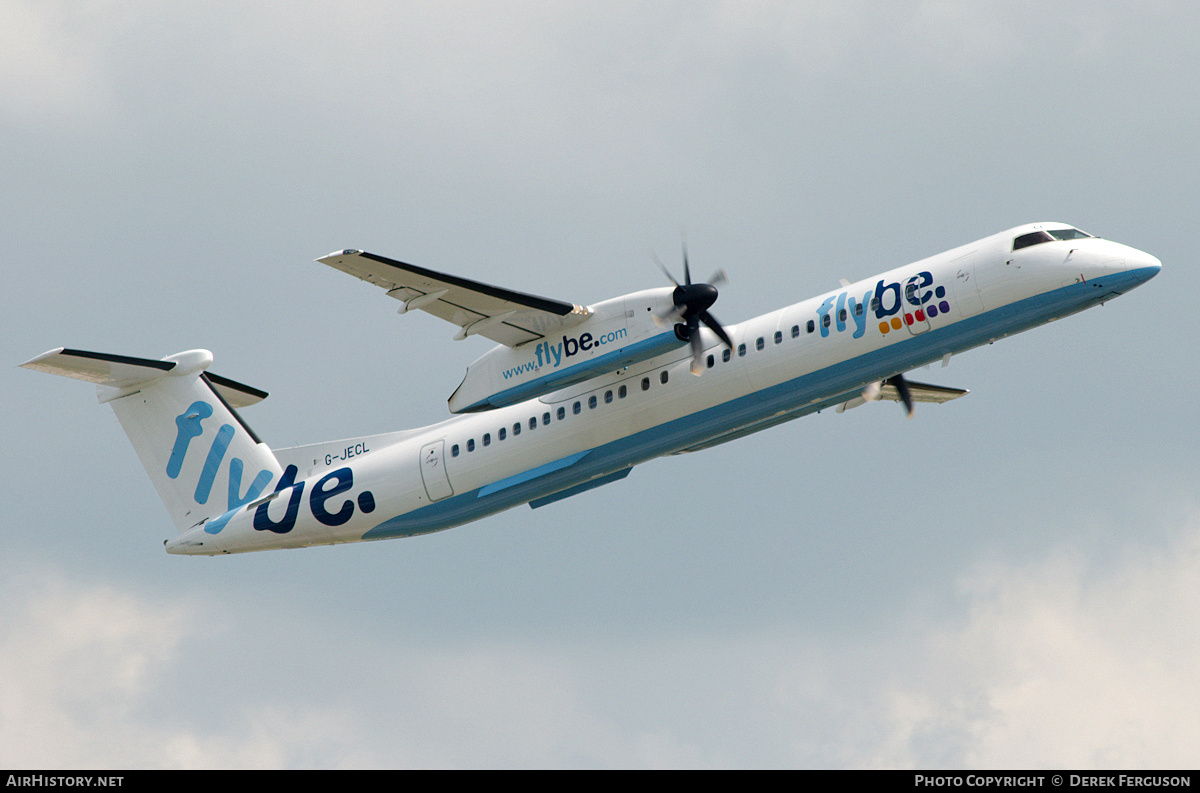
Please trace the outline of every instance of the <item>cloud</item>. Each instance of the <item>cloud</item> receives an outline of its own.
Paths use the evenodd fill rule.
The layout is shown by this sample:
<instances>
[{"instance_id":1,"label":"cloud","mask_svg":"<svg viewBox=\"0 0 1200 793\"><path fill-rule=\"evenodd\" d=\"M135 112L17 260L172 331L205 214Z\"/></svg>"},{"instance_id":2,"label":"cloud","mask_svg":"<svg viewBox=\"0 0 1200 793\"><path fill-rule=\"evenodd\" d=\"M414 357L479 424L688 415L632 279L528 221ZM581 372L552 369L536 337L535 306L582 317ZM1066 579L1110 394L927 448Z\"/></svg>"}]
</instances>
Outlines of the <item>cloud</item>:
<instances>
[{"instance_id":1,"label":"cloud","mask_svg":"<svg viewBox=\"0 0 1200 793\"><path fill-rule=\"evenodd\" d=\"M103 50L113 32L116 13L113 4L100 2L85 5L13 1L0 8L0 114L28 122L78 115L89 115L105 109L111 99L110 75L104 63Z\"/></svg>"},{"instance_id":2,"label":"cloud","mask_svg":"<svg viewBox=\"0 0 1200 793\"><path fill-rule=\"evenodd\" d=\"M138 711L176 652L185 627L179 608L149 606L131 595L108 586L82 587L57 577L25 575L9 580L2 597L6 607L0 617L0 715L0 763L16 767L115 765L132 762L146 749L153 750L159 739L138 726ZM139 755L130 754L136 745Z\"/></svg>"},{"instance_id":3,"label":"cloud","mask_svg":"<svg viewBox=\"0 0 1200 793\"><path fill-rule=\"evenodd\" d=\"M999 562L981 564L961 578L965 615L922 631L910 654L897 668L875 670L885 683L874 690L879 710L879 740L860 757L861 765L893 766L1126 768L1191 767L1200 757L1200 686L1194 673L1200 644L1200 519L1192 517L1175 541L1159 549L1128 549L1112 564L1101 563L1077 551L1060 551L1042 560L1021 565Z\"/></svg>"},{"instance_id":4,"label":"cloud","mask_svg":"<svg viewBox=\"0 0 1200 793\"><path fill-rule=\"evenodd\" d=\"M708 766L1146 768L1194 765L1200 743L1200 685L1194 675L1200 640L1200 519L1191 517L1173 541L1153 550L1128 548L1108 563L1067 549L1024 564L989 560L961 576L958 600L936 620L926 611L894 629L807 636L785 628L770 635L676 635L484 639L450 643L352 631L356 644L333 646L322 617L298 613L251 614L207 604L230 617L217 631L190 610L108 586L80 585L55 576L27 576L6 586L0 650L0 763L26 767L237 767Z\"/></svg>"}]
</instances>

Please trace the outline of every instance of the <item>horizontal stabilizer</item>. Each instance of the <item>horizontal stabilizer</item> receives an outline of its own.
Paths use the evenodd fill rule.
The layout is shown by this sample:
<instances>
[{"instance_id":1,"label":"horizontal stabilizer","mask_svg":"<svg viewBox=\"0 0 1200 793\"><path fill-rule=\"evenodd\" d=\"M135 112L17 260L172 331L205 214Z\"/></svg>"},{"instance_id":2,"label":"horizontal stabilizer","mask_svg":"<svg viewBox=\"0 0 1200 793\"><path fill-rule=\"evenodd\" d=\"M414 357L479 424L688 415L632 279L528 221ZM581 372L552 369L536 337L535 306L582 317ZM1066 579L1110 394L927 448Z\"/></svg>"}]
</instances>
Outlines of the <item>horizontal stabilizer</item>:
<instances>
[{"instance_id":1,"label":"horizontal stabilizer","mask_svg":"<svg viewBox=\"0 0 1200 793\"><path fill-rule=\"evenodd\" d=\"M217 393L233 408L240 408L257 403L265 399L270 393L210 372L206 372L205 378Z\"/></svg>"},{"instance_id":2,"label":"horizontal stabilizer","mask_svg":"<svg viewBox=\"0 0 1200 793\"><path fill-rule=\"evenodd\" d=\"M26 368L64 376L114 388L126 388L157 379L177 366L175 362L156 360L62 348L58 348L42 354L20 366Z\"/></svg>"},{"instance_id":3,"label":"horizontal stabilizer","mask_svg":"<svg viewBox=\"0 0 1200 793\"><path fill-rule=\"evenodd\" d=\"M64 348L56 348L20 365L25 368L73 378L122 391L126 391L160 379L175 370L185 353L158 360ZM206 371L204 377L216 392L233 408L240 408L260 402L268 396L267 392ZM189 355L188 363L199 356Z\"/></svg>"}]
</instances>

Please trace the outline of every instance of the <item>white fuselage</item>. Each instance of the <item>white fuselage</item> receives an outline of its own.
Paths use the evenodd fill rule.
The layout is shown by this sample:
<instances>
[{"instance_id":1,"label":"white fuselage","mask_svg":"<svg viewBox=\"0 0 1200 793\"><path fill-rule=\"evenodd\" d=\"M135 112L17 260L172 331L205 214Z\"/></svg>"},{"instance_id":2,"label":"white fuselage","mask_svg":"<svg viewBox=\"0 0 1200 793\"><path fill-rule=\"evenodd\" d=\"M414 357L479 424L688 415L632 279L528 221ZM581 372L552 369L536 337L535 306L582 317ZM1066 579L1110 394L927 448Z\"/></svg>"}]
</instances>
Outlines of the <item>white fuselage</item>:
<instances>
[{"instance_id":1,"label":"white fuselage","mask_svg":"<svg viewBox=\"0 0 1200 793\"><path fill-rule=\"evenodd\" d=\"M735 345L731 352L707 329L702 331L708 366L700 378L690 375L691 351L683 341L669 352L519 404L464 416L415 430L276 451L280 464L289 470L272 493L223 518L215 534L199 525L166 544L169 552L212 554L411 536L450 528L526 502L535 507L623 477L634 465L658 456L703 448L855 398L869 384L1103 302L1148 280L1161 268L1155 257L1118 243L1092 237L1056 239L1013 249L1015 240L1042 230L1062 231L1070 227L1049 223L1018 227L726 328Z\"/></svg>"}]
</instances>

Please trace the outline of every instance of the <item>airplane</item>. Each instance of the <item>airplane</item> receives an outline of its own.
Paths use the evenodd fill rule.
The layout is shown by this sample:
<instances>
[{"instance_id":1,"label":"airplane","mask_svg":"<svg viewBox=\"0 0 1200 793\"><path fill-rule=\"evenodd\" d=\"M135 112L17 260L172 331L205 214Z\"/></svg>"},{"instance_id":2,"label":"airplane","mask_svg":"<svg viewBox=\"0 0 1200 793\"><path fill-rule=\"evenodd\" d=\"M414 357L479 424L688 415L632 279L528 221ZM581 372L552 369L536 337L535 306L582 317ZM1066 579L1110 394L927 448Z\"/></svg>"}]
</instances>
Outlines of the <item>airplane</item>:
<instances>
[{"instance_id":1,"label":"airplane","mask_svg":"<svg viewBox=\"0 0 1200 793\"><path fill-rule=\"evenodd\" d=\"M21 366L95 383L99 401L111 405L179 531L163 545L171 554L212 555L415 536L448 529L527 503L535 509L625 478L635 466L656 457L703 450L830 407L840 411L878 400L897 400L911 419L916 403L939 403L962 397L967 391L909 381L904 373L1111 300L1156 276L1162 265L1154 256L1059 222L1019 226L794 304L726 328L709 312L726 277L720 271L707 282L693 282L685 246L683 283L662 267L673 285L639 291L587 306L531 295L433 271L359 250L340 250L317 261L381 288L400 304L398 313L421 310L457 326L456 339L479 335L498 344L472 364L448 400L451 418L428 427L273 450L251 430L238 411L267 397L266 392L207 371L214 358L207 350L189 350L156 360L62 348L52 349Z\"/></svg>"}]
</instances>

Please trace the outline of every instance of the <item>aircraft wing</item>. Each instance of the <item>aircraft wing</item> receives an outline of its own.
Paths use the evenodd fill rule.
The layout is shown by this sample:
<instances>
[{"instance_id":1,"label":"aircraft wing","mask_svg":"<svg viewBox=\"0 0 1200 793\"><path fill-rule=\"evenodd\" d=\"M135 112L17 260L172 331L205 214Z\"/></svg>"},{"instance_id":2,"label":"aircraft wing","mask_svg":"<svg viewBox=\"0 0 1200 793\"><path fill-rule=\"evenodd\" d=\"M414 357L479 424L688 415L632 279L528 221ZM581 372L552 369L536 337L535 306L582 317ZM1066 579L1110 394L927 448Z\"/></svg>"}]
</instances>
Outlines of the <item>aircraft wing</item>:
<instances>
[{"instance_id":1,"label":"aircraft wing","mask_svg":"<svg viewBox=\"0 0 1200 793\"><path fill-rule=\"evenodd\" d=\"M912 403L943 403L969 394L969 390L908 381L907 383ZM904 401L895 385L884 383L874 384L875 392L871 394L872 386L865 390L861 394L837 406L837 413L863 405L869 401L888 400L899 402Z\"/></svg>"},{"instance_id":2,"label":"aircraft wing","mask_svg":"<svg viewBox=\"0 0 1200 793\"><path fill-rule=\"evenodd\" d=\"M587 308L556 300L526 294L430 270L362 251L344 250L327 255L317 261L385 289L388 296L402 302L400 314L417 308L456 325L461 329L455 338L462 339L472 335L480 335L510 347L537 340L582 322L591 315Z\"/></svg>"},{"instance_id":3,"label":"aircraft wing","mask_svg":"<svg viewBox=\"0 0 1200 793\"><path fill-rule=\"evenodd\" d=\"M909 381L908 385L913 402L926 403L943 403L958 398L967 394L968 390L914 382ZM895 386L885 384L881 387L878 399L902 402L901 396Z\"/></svg>"}]
</instances>

